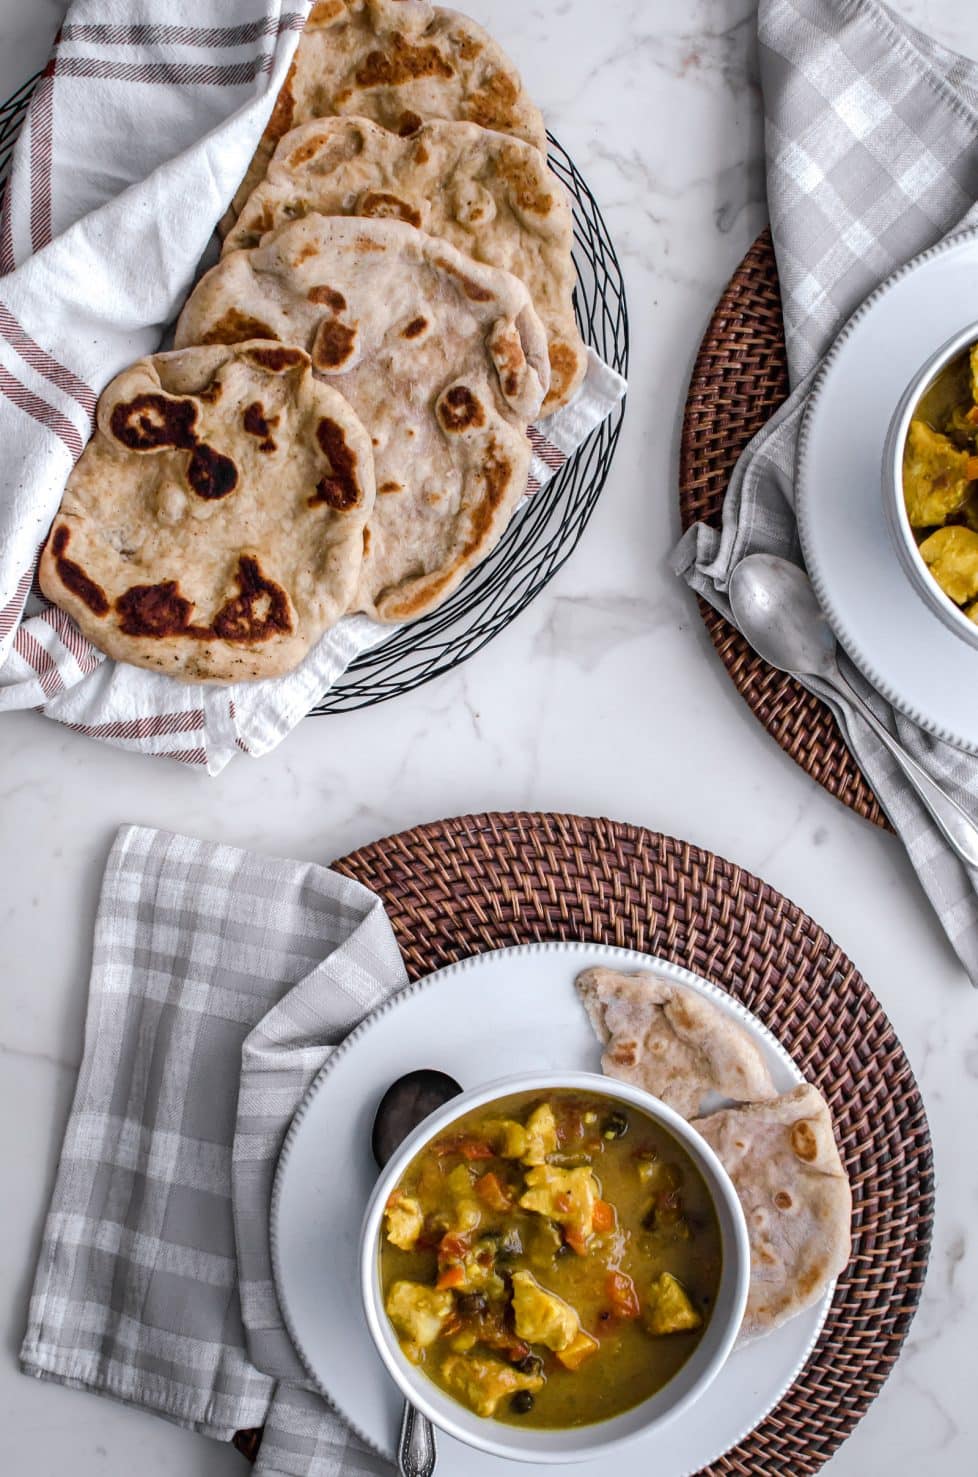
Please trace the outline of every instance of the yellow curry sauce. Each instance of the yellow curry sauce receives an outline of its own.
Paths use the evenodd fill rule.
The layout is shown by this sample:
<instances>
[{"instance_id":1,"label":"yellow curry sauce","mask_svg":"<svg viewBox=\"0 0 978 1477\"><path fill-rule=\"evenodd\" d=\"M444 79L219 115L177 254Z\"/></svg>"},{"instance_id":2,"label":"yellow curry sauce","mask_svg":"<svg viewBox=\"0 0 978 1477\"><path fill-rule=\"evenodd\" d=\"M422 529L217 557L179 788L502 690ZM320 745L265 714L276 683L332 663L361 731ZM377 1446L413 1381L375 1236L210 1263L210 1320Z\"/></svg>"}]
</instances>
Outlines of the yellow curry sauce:
<instances>
[{"instance_id":1,"label":"yellow curry sauce","mask_svg":"<svg viewBox=\"0 0 978 1477\"><path fill-rule=\"evenodd\" d=\"M906 510L921 555L939 586L974 621L978 621L978 345L946 366L923 394L910 423L903 461L903 487Z\"/></svg>"},{"instance_id":2,"label":"yellow curry sauce","mask_svg":"<svg viewBox=\"0 0 978 1477\"><path fill-rule=\"evenodd\" d=\"M704 1180L681 1144L645 1114L596 1095L553 1090L544 1097L524 1094L500 1100L464 1116L416 1156L388 1201L380 1257L384 1304L404 1352L444 1391L482 1416L544 1428L569 1428L612 1417L653 1395L682 1367L703 1335L721 1278L721 1238L716 1213Z\"/></svg>"}]
</instances>

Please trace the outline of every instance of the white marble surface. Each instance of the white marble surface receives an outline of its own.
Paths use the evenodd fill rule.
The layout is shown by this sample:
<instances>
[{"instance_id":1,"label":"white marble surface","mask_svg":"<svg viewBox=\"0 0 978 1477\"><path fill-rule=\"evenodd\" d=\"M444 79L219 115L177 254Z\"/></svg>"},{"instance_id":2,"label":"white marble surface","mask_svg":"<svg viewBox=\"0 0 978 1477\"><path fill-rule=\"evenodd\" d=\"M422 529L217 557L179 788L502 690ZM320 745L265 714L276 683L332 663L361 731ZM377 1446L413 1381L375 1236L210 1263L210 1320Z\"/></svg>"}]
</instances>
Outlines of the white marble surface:
<instances>
[{"instance_id":1,"label":"white marble surface","mask_svg":"<svg viewBox=\"0 0 978 1477\"><path fill-rule=\"evenodd\" d=\"M592 183L616 238L627 275L634 336L631 406L616 468L580 550L521 620L463 669L394 704L351 716L306 722L276 754L258 763L238 761L218 781L95 745L30 714L6 718L0 728L0 909L4 942L0 997L0 1315L5 1333L0 1369L0 1469L12 1477L131 1477L132 1472L200 1477L246 1472L238 1455L144 1415L19 1376L15 1361L32 1267L79 1055L96 888L111 838L121 821L139 821L323 862L376 837L436 817L485 809L538 808L611 815L687 837L757 871L819 919L868 977L902 1037L925 1093L937 1150L939 1201L932 1269L910 1340L881 1397L828 1467L833 1477L897 1477L920 1469L950 1477L976 1472L978 1405L973 1396L973 1331L978 1313L978 1167L970 1136L978 1077L978 1004L930 914L899 846L833 802L784 757L741 704L715 656L692 603L664 566L677 531L675 495L679 411L694 350L718 292L764 221L752 0L467 0L469 8L507 40L550 121ZM44 59L65 0L0 0L0 96L5 96ZM978 10L957 0L901 0L897 8L947 42L978 55Z\"/></svg>"}]
</instances>

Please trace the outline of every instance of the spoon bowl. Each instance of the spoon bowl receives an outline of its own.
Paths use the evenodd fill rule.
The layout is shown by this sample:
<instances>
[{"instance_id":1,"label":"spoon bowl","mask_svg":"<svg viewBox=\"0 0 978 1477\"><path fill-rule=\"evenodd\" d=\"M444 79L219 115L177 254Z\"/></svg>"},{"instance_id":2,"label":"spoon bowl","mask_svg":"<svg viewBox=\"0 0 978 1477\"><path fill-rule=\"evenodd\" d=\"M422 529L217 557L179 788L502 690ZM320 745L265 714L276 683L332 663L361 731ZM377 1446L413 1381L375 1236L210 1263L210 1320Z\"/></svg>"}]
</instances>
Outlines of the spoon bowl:
<instances>
[{"instance_id":1,"label":"spoon bowl","mask_svg":"<svg viewBox=\"0 0 978 1477\"><path fill-rule=\"evenodd\" d=\"M374 1120L371 1139L372 1152L379 1168L383 1168L402 1143L426 1117L462 1092L462 1086L447 1074L433 1069L417 1069L396 1080L387 1090L378 1106Z\"/></svg>"},{"instance_id":2,"label":"spoon bowl","mask_svg":"<svg viewBox=\"0 0 978 1477\"><path fill-rule=\"evenodd\" d=\"M837 674L836 639L818 603L810 581L803 570L786 560L766 553L746 556L735 568L729 582L729 598L737 624L754 649L770 664L785 672L829 677Z\"/></svg>"}]
</instances>

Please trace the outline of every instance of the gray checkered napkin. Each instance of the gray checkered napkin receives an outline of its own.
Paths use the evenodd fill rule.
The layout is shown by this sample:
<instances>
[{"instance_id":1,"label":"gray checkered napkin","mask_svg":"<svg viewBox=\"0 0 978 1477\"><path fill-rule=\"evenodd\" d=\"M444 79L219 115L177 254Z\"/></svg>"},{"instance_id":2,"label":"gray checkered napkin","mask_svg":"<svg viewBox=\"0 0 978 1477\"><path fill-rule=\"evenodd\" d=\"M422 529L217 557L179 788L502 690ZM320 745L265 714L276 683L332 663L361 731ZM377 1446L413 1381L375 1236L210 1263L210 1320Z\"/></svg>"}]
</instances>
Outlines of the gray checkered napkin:
<instances>
[{"instance_id":1,"label":"gray checkered napkin","mask_svg":"<svg viewBox=\"0 0 978 1477\"><path fill-rule=\"evenodd\" d=\"M870 292L894 270L950 233L978 227L978 66L939 47L873 0L759 0L759 43L766 130L768 203L781 280L792 395L739 459L725 502L721 532L699 524L688 531L674 554L674 567L696 591L731 619L726 592L730 573L739 560L754 550L777 553L802 563L792 502L796 438L814 373L842 326ZM973 983L978 984L978 876L953 856L887 753L860 722L850 727L819 681L806 684L831 704L849 744L899 835L928 897ZM929 736L889 706L846 661L846 674L917 760L978 820L978 760Z\"/></svg>"},{"instance_id":2,"label":"gray checkered napkin","mask_svg":"<svg viewBox=\"0 0 978 1477\"><path fill-rule=\"evenodd\" d=\"M348 1477L389 1472L388 1464L362 1447L309 1385L283 1326L271 1276L268 1224L272 1179L285 1132L304 1093L334 1047L364 1015L407 983L402 960L381 901L365 888L318 865L274 859L159 831L126 826L118 835L109 859L96 922L84 1055L39 1259L21 1358L25 1373L133 1403L222 1441L240 1429L266 1425L256 1471L264 1477Z\"/></svg>"}]
</instances>

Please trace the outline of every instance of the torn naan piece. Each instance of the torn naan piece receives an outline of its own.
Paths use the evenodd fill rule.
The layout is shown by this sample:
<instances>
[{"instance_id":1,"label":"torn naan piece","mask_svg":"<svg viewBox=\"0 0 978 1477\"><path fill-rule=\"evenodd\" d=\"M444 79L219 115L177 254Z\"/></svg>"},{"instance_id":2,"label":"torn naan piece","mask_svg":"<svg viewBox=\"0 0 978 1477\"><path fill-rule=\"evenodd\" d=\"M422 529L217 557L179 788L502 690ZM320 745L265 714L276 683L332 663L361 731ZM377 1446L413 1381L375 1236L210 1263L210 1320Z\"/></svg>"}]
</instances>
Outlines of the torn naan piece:
<instances>
[{"instance_id":1,"label":"torn naan piece","mask_svg":"<svg viewBox=\"0 0 978 1477\"><path fill-rule=\"evenodd\" d=\"M548 336L552 383L542 413L549 414L568 402L584 378L588 362L574 313L573 221L567 194L537 149L519 139L472 124L429 122L405 139L363 118L331 118L300 126L280 140L266 176L247 201L225 241L224 252L257 246L269 231L314 212L328 216L358 216L400 219L448 242L475 259L511 272L525 283Z\"/></svg>"},{"instance_id":2,"label":"torn naan piece","mask_svg":"<svg viewBox=\"0 0 978 1477\"><path fill-rule=\"evenodd\" d=\"M546 336L524 284L510 274L475 262L446 243L400 221L311 215L269 234L255 250L231 252L203 277L184 308L176 330L176 344L226 342L255 334L308 348L317 374L341 390L372 438L377 492L358 589L350 605L381 621L397 623L417 618L438 606L495 546L526 487L531 452L525 429L539 411L550 380Z\"/></svg>"},{"instance_id":3,"label":"torn naan piece","mask_svg":"<svg viewBox=\"0 0 978 1477\"><path fill-rule=\"evenodd\" d=\"M807 1083L774 1100L719 1111L691 1123L716 1153L733 1182L744 1209L751 1250L750 1290L741 1336L746 1339L768 1333L818 1301L847 1264L851 1250L851 1188L835 1141L829 1108L816 1088Z\"/></svg>"},{"instance_id":4,"label":"torn naan piece","mask_svg":"<svg viewBox=\"0 0 978 1477\"><path fill-rule=\"evenodd\" d=\"M596 1033L605 1046L601 1067L606 1074L645 1089L688 1119L703 1111L704 1098L711 1093L735 1102L753 1102L774 1099L777 1092L761 1053L749 1034L723 1011L697 992L647 971L625 973L598 966L581 972L575 983Z\"/></svg>"},{"instance_id":5,"label":"torn naan piece","mask_svg":"<svg viewBox=\"0 0 978 1477\"><path fill-rule=\"evenodd\" d=\"M340 115L365 117L398 134L407 135L430 119L470 122L522 138L546 154L547 137L542 115L526 92L518 72L492 37L468 17L421 0L320 0L312 8L299 41L292 66L255 155L225 220L226 229L265 173L279 139L292 128L318 118Z\"/></svg>"},{"instance_id":6,"label":"torn naan piece","mask_svg":"<svg viewBox=\"0 0 978 1477\"><path fill-rule=\"evenodd\" d=\"M99 400L95 434L72 472L39 565L40 585L46 596L71 614L84 635L108 656L194 682L240 682L281 675L293 669L325 631L345 612L356 587L362 562L365 526L375 500L371 440L343 396L313 375L311 360L303 351L267 341L231 347L190 348L141 359L111 382Z\"/></svg>"}]
</instances>

